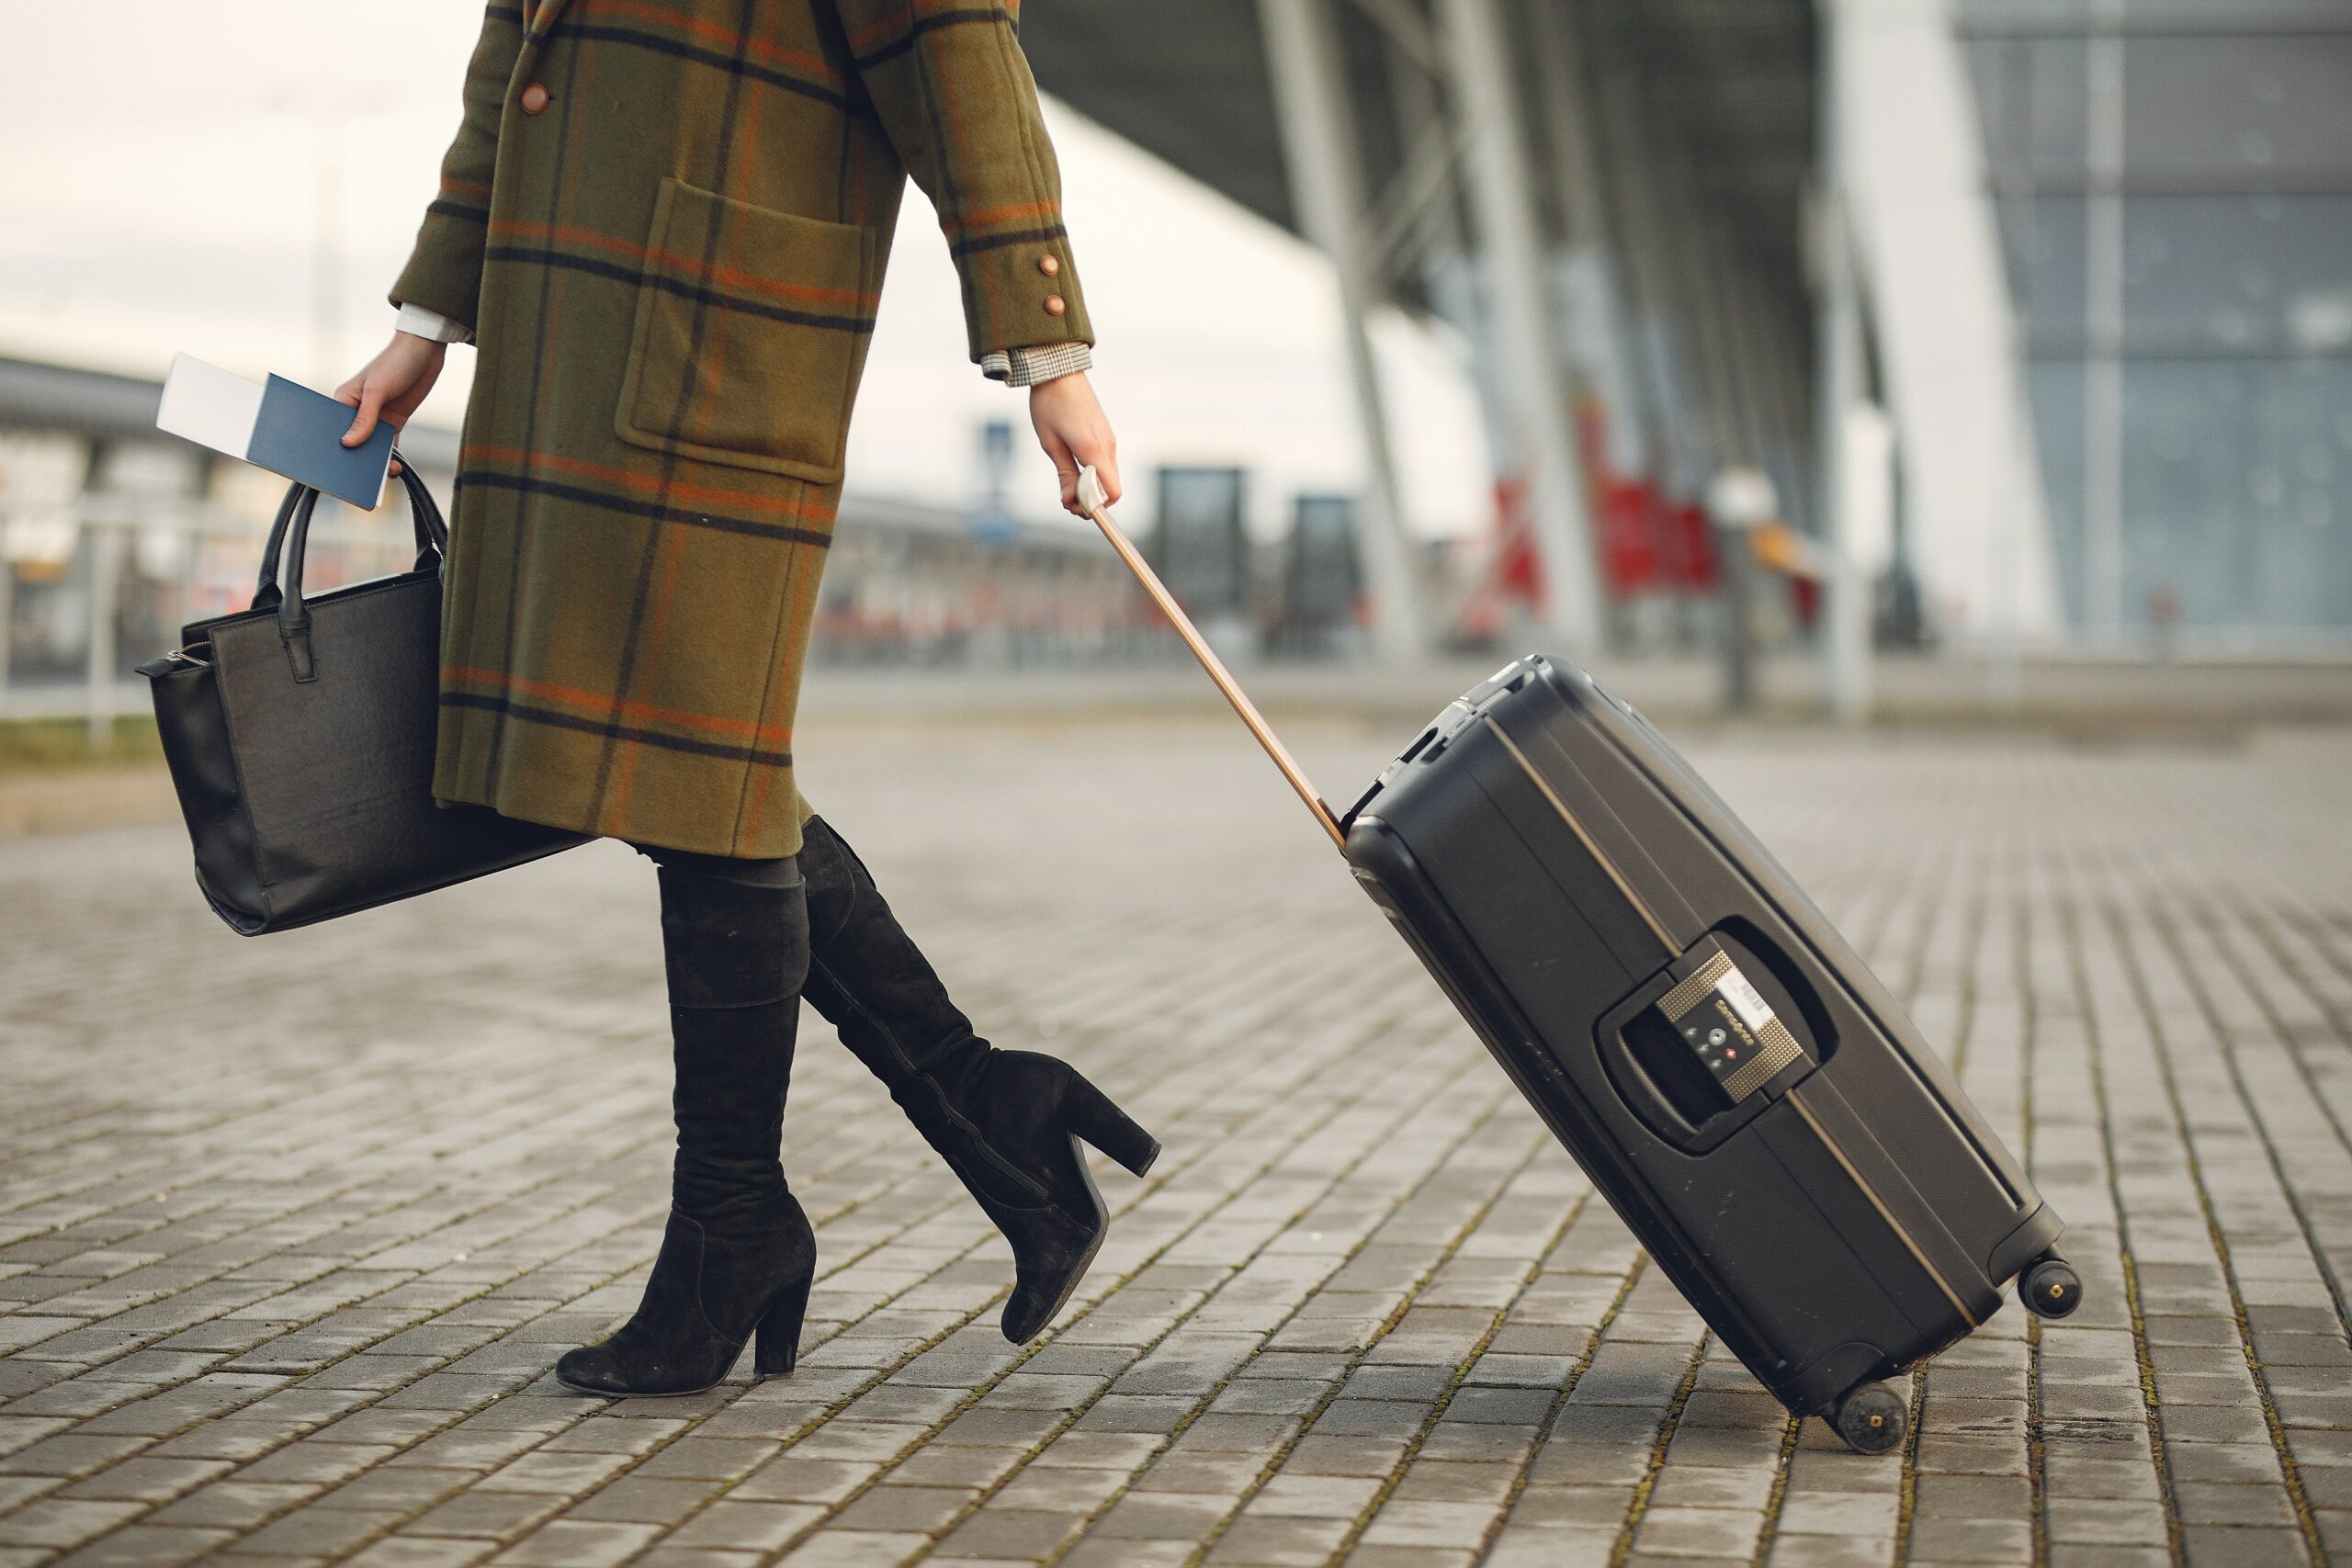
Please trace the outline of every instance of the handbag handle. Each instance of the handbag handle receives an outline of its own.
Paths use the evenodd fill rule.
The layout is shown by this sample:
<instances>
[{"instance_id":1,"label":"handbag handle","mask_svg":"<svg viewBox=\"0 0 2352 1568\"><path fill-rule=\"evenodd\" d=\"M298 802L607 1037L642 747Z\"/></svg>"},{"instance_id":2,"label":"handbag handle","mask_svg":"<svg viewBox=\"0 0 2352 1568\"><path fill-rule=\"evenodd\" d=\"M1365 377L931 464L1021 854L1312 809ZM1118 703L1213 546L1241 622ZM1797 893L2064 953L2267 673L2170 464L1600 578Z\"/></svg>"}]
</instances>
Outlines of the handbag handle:
<instances>
[{"instance_id":1,"label":"handbag handle","mask_svg":"<svg viewBox=\"0 0 2352 1568\"><path fill-rule=\"evenodd\" d=\"M256 586L249 609L277 608L282 596L278 581L280 559L291 522L300 508L306 522L320 492L298 482L289 487L275 516L257 576ZM409 500L413 535L417 548L416 568L426 567L428 552L446 553L447 539L446 524L436 502L413 468L394 447L392 457L401 463L401 478Z\"/></svg>"},{"instance_id":2,"label":"handbag handle","mask_svg":"<svg viewBox=\"0 0 2352 1568\"><path fill-rule=\"evenodd\" d=\"M310 635L311 619L302 591L309 530L320 493L315 488L296 484L282 504L266 549L261 579L252 608L276 607L280 637L297 682L309 682L318 677ZM424 570L435 558L447 554L447 530L436 502L413 466L403 460L401 477L411 504L412 519L418 546L416 570ZM285 556L283 589L278 583L278 558L282 546Z\"/></svg>"}]
</instances>

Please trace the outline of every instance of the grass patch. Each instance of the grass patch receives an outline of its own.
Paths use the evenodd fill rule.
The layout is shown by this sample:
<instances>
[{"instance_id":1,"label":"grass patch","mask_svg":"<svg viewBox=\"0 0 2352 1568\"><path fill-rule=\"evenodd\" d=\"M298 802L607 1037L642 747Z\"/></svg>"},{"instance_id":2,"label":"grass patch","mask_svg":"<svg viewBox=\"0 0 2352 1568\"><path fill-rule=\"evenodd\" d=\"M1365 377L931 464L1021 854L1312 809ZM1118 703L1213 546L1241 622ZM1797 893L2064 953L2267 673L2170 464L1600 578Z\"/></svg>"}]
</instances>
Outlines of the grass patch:
<instances>
[{"instance_id":1,"label":"grass patch","mask_svg":"<svg viewBox=\"0 0 2352 1568\"><path fill-rule=\"evenodd\" d=\"M93 745L86 721L79 717L43 718L0 721L0 774L162 761L163 751L153 715L119 715L99 744Z\"/></svg>"}]
</instances>

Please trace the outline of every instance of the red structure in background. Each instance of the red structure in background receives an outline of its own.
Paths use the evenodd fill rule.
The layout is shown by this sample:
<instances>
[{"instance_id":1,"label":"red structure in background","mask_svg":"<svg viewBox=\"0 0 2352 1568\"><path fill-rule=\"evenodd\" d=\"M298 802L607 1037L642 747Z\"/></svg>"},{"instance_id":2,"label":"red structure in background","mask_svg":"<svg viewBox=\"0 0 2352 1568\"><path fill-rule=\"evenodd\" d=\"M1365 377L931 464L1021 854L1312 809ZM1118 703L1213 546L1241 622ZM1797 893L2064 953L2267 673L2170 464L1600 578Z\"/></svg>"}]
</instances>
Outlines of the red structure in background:
<instances>
[{"instance_id":1,"label":"red structure in background","mask_svg":"<svg viewBox=\"0 0 2352 1568\"><path fill-rule=\"evenodd\" d=\"M1669 500L1648 478L1620 476L1611 468L1605 441L1605 411L1589 402L1578 419L1603 593L1613 603L1656 594L1698 596L1714 593L1720 581L1720 566L1706 513L1697 502ZM1514 474L1495 486L1496 546L1484 577L1465 604L1456 633L1469 641L1489 641L1504 634L1513 604L1534 615L1543 608L1543 579L1524 479Z\"/></svg>"}]
</instances>

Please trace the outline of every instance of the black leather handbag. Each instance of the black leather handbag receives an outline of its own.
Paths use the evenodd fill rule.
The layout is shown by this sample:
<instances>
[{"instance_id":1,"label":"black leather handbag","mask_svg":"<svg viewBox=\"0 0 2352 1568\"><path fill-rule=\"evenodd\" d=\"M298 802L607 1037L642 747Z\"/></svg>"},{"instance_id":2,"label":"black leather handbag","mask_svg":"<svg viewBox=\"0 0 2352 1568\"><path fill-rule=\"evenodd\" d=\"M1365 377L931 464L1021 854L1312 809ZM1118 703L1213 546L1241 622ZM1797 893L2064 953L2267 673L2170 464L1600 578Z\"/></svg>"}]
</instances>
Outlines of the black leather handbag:
<instances>
[{"instance_id":1,"label":"black leather handbag","mask_svg":"<svg viewBox=\"0 0 2352 1568\"><path fill-rule=\"evenodd\" d=\"M183 627L182 647L145 664L166 760L193 841L197 882L215 912L241 935L291 929L411 897L578 846L591 836L503 816L475 804L437 805L430 792L435 750L442 570L448 535L427 486L403 463L417 552L412 570L305 598L302 584L307 539L319 491L295 484L276 514L249 609Z\"/></svg>"}]
</instances>

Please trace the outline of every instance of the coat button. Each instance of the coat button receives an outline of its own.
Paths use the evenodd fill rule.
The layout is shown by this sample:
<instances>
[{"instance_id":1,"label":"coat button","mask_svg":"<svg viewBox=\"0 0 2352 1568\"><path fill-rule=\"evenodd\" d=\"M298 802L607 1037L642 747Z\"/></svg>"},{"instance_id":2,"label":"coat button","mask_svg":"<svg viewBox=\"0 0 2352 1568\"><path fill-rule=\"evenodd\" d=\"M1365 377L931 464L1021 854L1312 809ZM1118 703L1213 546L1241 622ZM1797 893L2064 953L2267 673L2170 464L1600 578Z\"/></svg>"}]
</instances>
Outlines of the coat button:
<instances>
[{"instance_id":1,"label":"coat button","mask_svg":"<svg viewBox=\"0 0 2352 1568\"><path fill-rule=\"evenodd\" d=\"M520 96L520 104L526 113L536 115L543 110L549 100L549 95L543 84L532 83L524 89Z\"/></svg>"},{"instance_id":2,"label":"coat button","mask_svg":"<svg viewBox=\"0 0 2352 1568\"><path fill-rule=\"evenodd\" d=\"M1038 269L1045 276L1049 277L1057 276L1061 268L1058 258L1053 254L1047 254L1041 256L1038 261Z\"/></svg>"},{"instance_id":3,"label":"coat button","mask_svg":"<svg viewBox=\"0 0 2352 1568\"><path fill-rule=\"evenodd\" d=\"M1067 308L1066 303L1062 297L1057 294L1047 296L1044 301L1044 308L1048 314L1058 317L1064 314Z\"/></svg>"}]
</instances>

